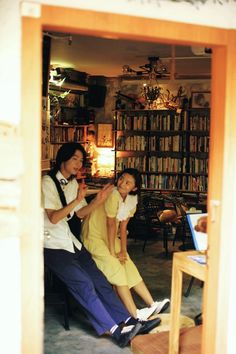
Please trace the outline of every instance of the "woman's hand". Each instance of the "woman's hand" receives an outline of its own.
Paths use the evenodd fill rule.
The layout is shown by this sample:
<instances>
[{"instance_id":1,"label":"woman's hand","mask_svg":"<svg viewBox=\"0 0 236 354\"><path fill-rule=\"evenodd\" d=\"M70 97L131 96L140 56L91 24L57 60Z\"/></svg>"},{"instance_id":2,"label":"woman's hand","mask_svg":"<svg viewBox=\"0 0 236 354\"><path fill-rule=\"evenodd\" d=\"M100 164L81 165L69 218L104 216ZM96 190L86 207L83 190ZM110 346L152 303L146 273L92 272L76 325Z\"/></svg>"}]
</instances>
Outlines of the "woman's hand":
<instances>
[{"instance_id":1,"label":"woman's hand","mask_svg":"<svg viewBox=\"0 0 236 354\"><path fill-rule=\"evenodd\" d=\"M127 252L123 251L120 251L120 252L116 254L116 256L119 260L121 264L124 264L127 260Z\"/></svg>"}]
</instances>

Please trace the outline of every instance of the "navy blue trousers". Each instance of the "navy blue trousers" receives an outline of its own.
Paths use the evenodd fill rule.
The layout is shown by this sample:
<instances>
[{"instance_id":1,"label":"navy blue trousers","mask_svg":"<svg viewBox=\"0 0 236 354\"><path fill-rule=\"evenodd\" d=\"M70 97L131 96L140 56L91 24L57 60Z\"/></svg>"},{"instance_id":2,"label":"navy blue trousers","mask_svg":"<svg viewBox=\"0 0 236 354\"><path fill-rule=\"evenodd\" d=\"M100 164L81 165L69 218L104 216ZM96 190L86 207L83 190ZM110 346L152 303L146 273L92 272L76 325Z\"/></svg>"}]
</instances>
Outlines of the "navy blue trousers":
<instances>
[{"instance_id":1,"label":"navy blue trousers","mask_svg":"<svg viewBox=\"0 0 236 354\"><path fill-rule=\"evenodd\" d=\"M75 246L75 254L64 250L56 249L44 249L44 261L47 267L63 281L72 295L84 308L91 323L99 336L110 330L115 324L118 324L126 320L130 315L114 291L112 287L103 274L97 267L89 252L84 247L79 251Z\"/></svg>"}]
</instances>

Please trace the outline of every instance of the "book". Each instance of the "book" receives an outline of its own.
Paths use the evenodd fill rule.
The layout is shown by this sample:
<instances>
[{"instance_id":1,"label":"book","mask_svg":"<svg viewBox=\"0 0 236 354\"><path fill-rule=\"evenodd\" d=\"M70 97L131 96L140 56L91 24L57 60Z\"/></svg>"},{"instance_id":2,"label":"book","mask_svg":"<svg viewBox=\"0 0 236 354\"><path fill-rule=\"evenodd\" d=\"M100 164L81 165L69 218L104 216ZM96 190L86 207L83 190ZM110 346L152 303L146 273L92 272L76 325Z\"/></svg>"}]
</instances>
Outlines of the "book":
<instances>
[{"instance_id":1,"label":"book","mask_svg":"<svg viewBox=\"0 0 236 354\"><path fill-rule=\"evenodd\" d=\"M206 264L206 255L191 255L187 257L189 257L189 258L195 261L200 264Z\"/></svg>"}]
</instances>

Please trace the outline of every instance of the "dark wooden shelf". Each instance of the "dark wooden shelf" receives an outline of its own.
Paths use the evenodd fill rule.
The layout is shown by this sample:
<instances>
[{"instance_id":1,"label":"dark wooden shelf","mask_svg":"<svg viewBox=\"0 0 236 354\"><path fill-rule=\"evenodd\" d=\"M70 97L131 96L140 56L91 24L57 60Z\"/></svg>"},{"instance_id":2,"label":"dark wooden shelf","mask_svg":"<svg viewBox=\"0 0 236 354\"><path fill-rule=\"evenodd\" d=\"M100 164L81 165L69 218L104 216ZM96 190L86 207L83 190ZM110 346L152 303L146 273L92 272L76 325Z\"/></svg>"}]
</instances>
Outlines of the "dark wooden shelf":
<instances>
[{"instance_id":1,"label":"dark wooden shelf","mask_svg":"<svg viewBox=\"0 0 236 354\"><path fill-rule=\"evenodd\" d=\"M158 190L159 186L166 191L175 192L204 193L207 186L208 173L200 171L207 171L208 145L210 109L206 108L189 108L177 113L172 110L146 110L142 109L116 110L114 135L116 144L115 149L115 173L126 167L139 166L143 181L142 184L148 187L143 189ZM145 147L145 150L125 149L128 147ZM168 167L169 171L160 171L160 169ZM189 172L193 168L200 172ZM189 151L192 150L205 150L203 151ZM117 147L122 146L122 150Z\"/></svg>"}]
</instances>

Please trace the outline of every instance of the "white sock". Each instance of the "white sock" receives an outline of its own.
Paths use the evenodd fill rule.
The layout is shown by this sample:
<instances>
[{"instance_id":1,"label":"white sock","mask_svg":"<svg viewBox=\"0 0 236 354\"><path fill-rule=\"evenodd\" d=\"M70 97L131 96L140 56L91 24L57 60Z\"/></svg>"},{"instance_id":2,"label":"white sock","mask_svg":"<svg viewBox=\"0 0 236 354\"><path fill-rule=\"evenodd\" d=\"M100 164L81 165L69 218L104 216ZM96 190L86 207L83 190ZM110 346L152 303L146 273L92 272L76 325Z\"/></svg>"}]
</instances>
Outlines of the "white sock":
<instances>
[{"instance_id":1,"label":"white sock","mask_svg":"<svg viewBox=\"0 0 236 354\"><path fill-rule=\"evenodd\" d=\"M110 333L113 334L118 327L118 325L114 325L110 330Z\"/></svg>"},{"instance_id":2,"label":"white sock","mask_svg":"<svg viewBox=\"0 0 236 354\"><path fill-rule=\"evenodd\" d=\"M131 316L129 317L125 320L125 324L126 323L131 319Z\"/></svg>"}]
</instances>

